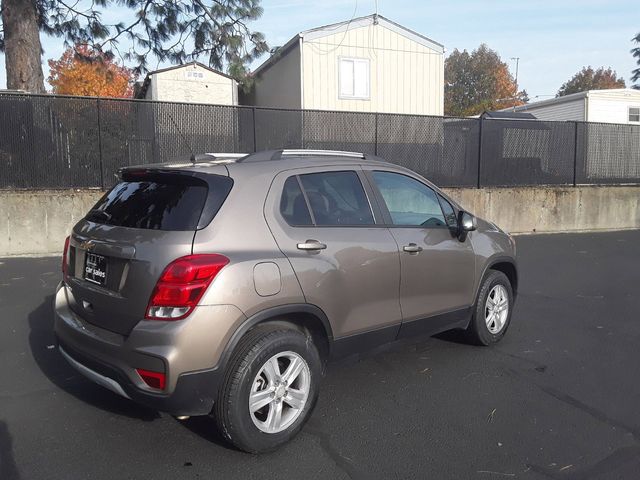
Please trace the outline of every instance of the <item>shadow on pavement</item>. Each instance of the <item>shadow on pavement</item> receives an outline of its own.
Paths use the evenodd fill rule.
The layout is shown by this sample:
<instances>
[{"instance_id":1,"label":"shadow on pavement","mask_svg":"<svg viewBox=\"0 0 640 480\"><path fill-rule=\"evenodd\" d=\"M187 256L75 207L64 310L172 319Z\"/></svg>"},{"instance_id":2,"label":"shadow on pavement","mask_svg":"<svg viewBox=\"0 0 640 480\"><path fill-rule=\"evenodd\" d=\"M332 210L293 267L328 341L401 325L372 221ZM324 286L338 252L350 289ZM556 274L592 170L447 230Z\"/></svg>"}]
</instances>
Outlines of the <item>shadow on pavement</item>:
<instances>
[{"instance_id":1,"label":"shadow on pavement","mask_svg":"<svg viewBox=\"0 0 640 480\"><path fill-rule=\"evenodd\" d=\"M5 480L20 480L20 475L13 456L12 438L4 421L0 421L0 479Z\"/></svg>"},{"instance_id":2,"label":"shadow on pavement","mask_svg":"<svg viewBox=\"0 0 640 480\"><path fill-rule=\"evenodd\" d=\"M214 444L225 449L238 452L233 446L222 437L218 430L214 419L210 416L195 416L197 417L192 417L185 421L180 421L181 424L193 433Z\"/></svg>"},{"instance_id":3,"label":"shadow on pavement","mask_svg":"<svg viewBox=\"0 0 640 480\"><path fill-rule=\"evenodd\" d=\"M56 343L53 331L53 294L46 297L42 304L29 314L28 319L30 328L29 337L29 344L35 362L48 379L59 388L86 403L111 413L145 421L152 421L161 416L157 411L143 407L117 395L85 378L69 365L57 350L51 347Z\"/></svg>"},{"instance_id":4,"label":"shadow on pavement","mask_svg":"<svg viewBox=\"0 0 640 480\"><path fill-rule=\"evenodd\" d=\"M465 335L465 332L461 330L451 330L440 333L432 337L447 342L453 343L470 346L471 344L469 340Z\"/></svg>"}]
</instances>

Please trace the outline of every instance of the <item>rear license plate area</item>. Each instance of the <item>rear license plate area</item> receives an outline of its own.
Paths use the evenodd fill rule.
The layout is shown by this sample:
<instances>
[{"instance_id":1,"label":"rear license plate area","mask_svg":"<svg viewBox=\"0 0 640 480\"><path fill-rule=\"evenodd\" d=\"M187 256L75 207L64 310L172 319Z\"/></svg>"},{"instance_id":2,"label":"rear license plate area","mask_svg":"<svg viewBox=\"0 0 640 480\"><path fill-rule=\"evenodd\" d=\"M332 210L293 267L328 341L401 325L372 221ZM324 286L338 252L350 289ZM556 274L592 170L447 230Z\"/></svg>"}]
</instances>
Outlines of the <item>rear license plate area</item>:
<instances>
[{"instance_id":1,"label":"rear license plate area","mask_svg":"<svg viewBox=\"0 0 640 480\"><path fill-rule=\"evenodd\" d=\"M102 286L106 286L107 282L107 257L93 253L86 252L85 258L84 275L84 279L88 282Z\"/></svg>"}]
</instances>

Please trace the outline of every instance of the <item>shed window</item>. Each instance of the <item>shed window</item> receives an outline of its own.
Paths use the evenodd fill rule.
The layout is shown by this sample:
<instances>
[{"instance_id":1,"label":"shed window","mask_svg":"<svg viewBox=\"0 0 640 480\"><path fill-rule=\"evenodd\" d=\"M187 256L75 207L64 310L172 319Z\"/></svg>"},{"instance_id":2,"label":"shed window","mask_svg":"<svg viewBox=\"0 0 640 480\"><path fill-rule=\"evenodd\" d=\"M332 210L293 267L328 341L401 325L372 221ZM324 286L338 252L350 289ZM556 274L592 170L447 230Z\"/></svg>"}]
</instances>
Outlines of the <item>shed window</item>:
<instances>
[{"instance_id":1,"label":"shed window","mask_svg":"<svg viewBox=\"0 0 640 480\"><path fill-rule=\"evenodd\" d=\"M370 74L369 60L358 58L340 58L339 63L339 76L340 98L369 99Z\"/></svg>"},{"instance_id":2,"label":"shed window","mask_svg":"<svg viewBox=\"0 0 640 480\"><path fill-rule=\"evenodd\" d=\"M635 122L640 123L640 107L630 107L629 110L629 122Z\"/></svg>"}]
</instances>

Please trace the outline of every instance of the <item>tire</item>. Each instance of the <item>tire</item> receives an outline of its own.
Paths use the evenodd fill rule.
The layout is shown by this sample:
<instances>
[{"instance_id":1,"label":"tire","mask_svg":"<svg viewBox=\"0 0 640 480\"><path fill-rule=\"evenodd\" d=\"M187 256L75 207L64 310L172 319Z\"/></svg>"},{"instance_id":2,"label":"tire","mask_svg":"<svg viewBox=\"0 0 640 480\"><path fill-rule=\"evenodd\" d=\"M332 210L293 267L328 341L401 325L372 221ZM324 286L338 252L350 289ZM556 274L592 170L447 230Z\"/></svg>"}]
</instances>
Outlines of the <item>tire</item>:
<instances>
[{"instance_id":1,"label":"tire","mask_svg":"<svg viewBox=\"0 0 640 480\"><path fill-rule=\"evenodd\" d=\"M477 299L475 304L471 321L465 332L466 338L472 343L479 345L486 346L497 343L505 334L510 324L514 304L512 287L510 281L504 273L494 270L489 270L484 279L479 291ZM492 318L491 308L493 304L493 300L498 293L502 293L499 299L506 296L506 315L503 315L504 308L498 308ZM492 297L488 304L487 300L490 296ZM502 306L505 303L499 302Z\"/></svg>"},{"instance_id":2,"label":"tire","mask_svg":"<svg viewBox=\"0 0 640 480\"><path fill-rule=\"evenodd\" d=\"M257 326L247 333L240 341L230 360L214 410L214 416L221 434L238 449L251 453L271 452L294 437L301 429L312 412L317 400L322 369L321 359L312 339L299 330L280 325ZM250 407L250 394L256 406L268 401L270 402L252 413ZM300 369L297 375L287 375L289 366L295 366L294 370ZM293 378L292 383L283 384L286 378ZM276 423L280 409L280 423Z\"/></svg>"}]
</instances>

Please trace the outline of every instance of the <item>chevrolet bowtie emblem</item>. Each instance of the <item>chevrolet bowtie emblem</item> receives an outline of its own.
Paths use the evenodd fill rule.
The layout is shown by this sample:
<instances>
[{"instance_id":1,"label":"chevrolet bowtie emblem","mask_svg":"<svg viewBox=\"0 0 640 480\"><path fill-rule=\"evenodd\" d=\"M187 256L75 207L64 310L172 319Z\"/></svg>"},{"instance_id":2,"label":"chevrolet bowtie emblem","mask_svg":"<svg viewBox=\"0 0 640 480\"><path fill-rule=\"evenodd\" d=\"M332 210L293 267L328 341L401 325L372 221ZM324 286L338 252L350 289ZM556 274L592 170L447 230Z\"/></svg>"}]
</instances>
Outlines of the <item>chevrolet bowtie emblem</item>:
<instances>
[{"instance_id":1,"label":"chevrolet bowtie emblem","mask_svg":"<svg viewBox=\"0 0 640 480\"><path fill-rule=\"evenodd\" d=\"M84 250L91 250L95 245L95 243L93 241L89 240L85 241L84 241L80 244L80 248Z\"/></svg>"}]
</instances>

